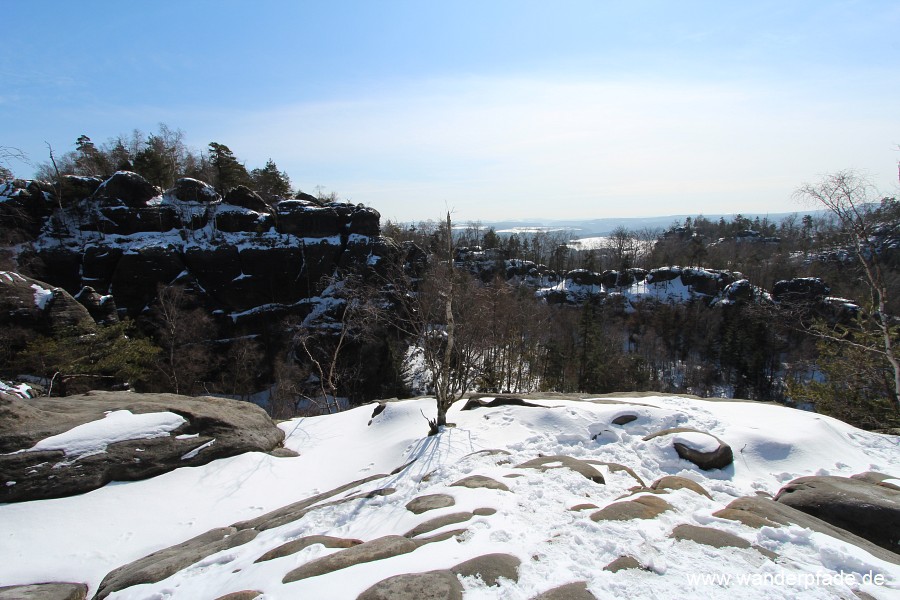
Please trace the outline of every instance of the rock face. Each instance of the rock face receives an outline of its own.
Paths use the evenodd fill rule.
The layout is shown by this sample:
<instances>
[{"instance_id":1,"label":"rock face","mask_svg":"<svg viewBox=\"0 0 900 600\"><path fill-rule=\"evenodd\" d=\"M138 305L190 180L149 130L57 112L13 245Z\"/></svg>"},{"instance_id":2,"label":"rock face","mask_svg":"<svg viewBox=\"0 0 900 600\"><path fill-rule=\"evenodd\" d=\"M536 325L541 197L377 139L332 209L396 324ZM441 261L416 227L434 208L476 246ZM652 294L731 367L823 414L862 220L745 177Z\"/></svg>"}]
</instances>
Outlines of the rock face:
<instances>
[{"instance_id":1,"label":"rock face","mask_svg":"<svg viewBox=\"0 0 900 600\"><path fill-rule=\"evenodd\" d=\"M66 291L52 285L9 271L0 271L0 326L19 327L30 329L45 335L50 335L75 327L86 331L93 328L94 322L88 310Z\"/></svg>"},{"instance_id":2,"label":"rock face","mask_svg":"<svg viewBox=\"0 0 900 600\"><path fill-rule=\"evenodd\" d=\"M0 183L0 219L5 227L18 229L25 236L35 236L39 234L44 218L50 215L53 211L55 203L52 186L45 182L16 179Z\"/></svg>"},{"instance_id":3,"label":"rock face","mask_svg":"<svg viewBox=\"0 0 900 600\"><path fill-rule=\"evenodd\" d=\"M61 178L61 183L62 205L69 206L82 199L92 196L103 183L103 180L97 177L87 176L63 175Z\"/></svg>"},{"instance_id":4,"label":"rock face","mask_svg":"<svg viewBox=\"0 0 900 600\"><path fill-rule=\"evenodd\" d=\"M114 299L110 295L102 296L96 292L93 288L86 286L74 297L80 304L86 308L91 318L98 324L108 324L118 322L118 315Z\"/></svg>"},{"instance_id":5,"label":"rock face","mask_svg":"<svg viewBox=\"0 0 900 600\"><path fill-rule=\"evenodd\" d=\"M0 399L0 468L5 480L0 489L0 503L60 497L81 493L100 487L113 480L136 480L151 477L179 467L205 464L215 459L253 451L269 452L282 442L284 435L261 408L249 403L221 398L180 396L172 394L142 394L111 392L92 392L83 395L26 400ZM110 411L120 415L168 414L181 418L183 422L169 431L155 431L156 438L137 431L131 439L126 434L86 454L68 455L60 446L72 447L81 440L90 439L91 424L104 420ZM71 441L34 448L39 442L63 435Z\"/></svg>"},{"instance_id":6,"label":"rock face","mask_svg":"<svg viewBox=\"0 0 900 600\"><path fill-rule=\"evenodd\" d=\"M282 305L289 307L316 294L320 279L340 268L360 271L378 266L377 258L397 249L380 239L380 213L369 207L336 202L324 204L305 200L286 200L271 208L254 191L240 186L229 191L223 200L209 184L190 178L179 179L170 190L163 192L135 173L120 171L104 182L88 178L67 178L64 208L59 208L53 187L34 182L21 182L0 187L0 217L7 215L35 249L35 276L74 295L88 285L101 297L112 295L116 307L135 318L155 299L158 285L168 285L176 279L196 282L209 309L238 314L260 306Z\"/></svg>"},{"instance_id":7,"label":"rock face","mask_svg":"<svg viewBox=\"0 0 900 600\"><path fill-rule=\"evenodd\" d=\"M179 200L186 202L211 203L216 202L218 195L212 186L202 181L191 178L181 178L176 181L172 189L166 192Z\"/></svg>"},{"instance_id":8,"label":"rock face","mask_svg":"<svg viewBox=\"0 0 900 600\"><path fill-rule=\"evenodd\" d=\"M120 171L98 186L92 197L99 200L106 206L124 206L132 208L138 208L146 206L147 202L159 194L159 189L154 186L137 173L126 171Z\"/></svg>"},{"instance_id":9,"label":"rock face","mask_svg":"<svg viewBox=\"0 0 900 600\"><path fill-rule=\"evenodd\" d=\"M645 300L662 301L683 299L683 295L712 304L720 302L732 303L749 298L750 294L743 295L734 290L731 296L727 293L736 282L742 279L741 273L710 269L667 266L648 271L634 268L621 271L614 270L597 273L581 269L570 271L561 278L561 282L550 282L551 287L544 287L537 292L538 296L543 297L550 303L580 304L589 301L606 301L614 299L626 303Z\"/></svg>"},{"instance_id":10,"label":"rock face","mask_svg":"<svg viewBox=\"0 0 900 600\"><path fill-rule=\"evenodd\" d=\"M860 479L830 476L815 476L796 479L784 486L775 497L776 501L809 514L855 534L894 552L900 553L900 491L895 490Z\"/></svg>"},{"instance_id":11,"label":"rock face","mask_svg":"<svg viewBox=\"0 0 900 600\"><path fill-rule=\"evenodd\" d=\"M224 202L228 204L249 209L256 212L271 212L271 207L257 194L245 186L239 186L228 191L225 195Z\"/></svg>"},{"instance_id":12,"label":"rock face","mask_svg":"<svg viewBox=\"0 0 900 600\"><path fill-rule=\"evenodd\" d=\"M830 289L820 278L809 278L797 278L789 280L781 280L775 283L772 289L772 295L775 300L781 302L817 302L822 300L827 295Z\"/></svg>"}]
</instances>

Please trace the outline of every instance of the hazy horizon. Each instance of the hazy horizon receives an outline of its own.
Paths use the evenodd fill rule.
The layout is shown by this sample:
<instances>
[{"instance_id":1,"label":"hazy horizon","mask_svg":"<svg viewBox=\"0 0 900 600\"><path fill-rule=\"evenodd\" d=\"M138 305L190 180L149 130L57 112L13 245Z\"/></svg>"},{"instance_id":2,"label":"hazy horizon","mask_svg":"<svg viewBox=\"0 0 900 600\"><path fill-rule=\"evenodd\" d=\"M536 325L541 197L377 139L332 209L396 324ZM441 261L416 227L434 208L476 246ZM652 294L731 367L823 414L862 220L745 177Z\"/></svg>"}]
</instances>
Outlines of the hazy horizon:
<instances>
[{"instance_id":1,"label":"hazy horizon","mask_svg":"<svg viewBox=\"0 0 900 600\"><path fill-rule=\"evenodd\" d=\"M836 170L857 169L867 174L882 193L896 195L900 132L895 100L900 97L900 6L895 2L754 2L724 6L718 2L654 2L618 3L575 0L560 3L463 1L446 5L407 1L322 3L213 1L137 3L43 1L5 4L5 51L0 60L0 146L21 148L34 164L48 160L46 142L59 154L73 149L76 138L85 133L97 144L136 128L151 134L161 122L184 131L189 147L203 151L211 140L226 144L248 168L262 167L269 157L290 175L294 187L311 193L318 187L379 210L386 220L411 221L438 218L450 208L457 220L525 220L543 214L560 220L664 215L803 212L791 195L797 187ZM32 176L35 167L14 161L9 165L18 176Z\"/></svg>"}]
</instances>

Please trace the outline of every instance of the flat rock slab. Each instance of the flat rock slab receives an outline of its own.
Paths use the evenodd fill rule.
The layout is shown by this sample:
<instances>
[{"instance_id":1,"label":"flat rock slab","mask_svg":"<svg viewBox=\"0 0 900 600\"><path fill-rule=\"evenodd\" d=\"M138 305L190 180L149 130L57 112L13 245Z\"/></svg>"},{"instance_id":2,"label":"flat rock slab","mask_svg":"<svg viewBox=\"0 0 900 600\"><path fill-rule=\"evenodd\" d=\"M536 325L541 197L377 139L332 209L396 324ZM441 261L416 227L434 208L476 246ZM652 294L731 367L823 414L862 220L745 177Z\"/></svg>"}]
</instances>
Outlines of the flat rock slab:
<instances>
[{"instance_id":1,"label":"flat rock slab","mask_svg":"<svg viewBox=\"0 0 900 600\"><path fill-rule=\"evenodd\" d=\"M388 477L388 474L376 474L361 479L352 481L330 490L287 505L251 519L233 524L237 529L254 529L258 531L263 531L283 525L300 519L313 509L335 505L378 494L379 490L365 494L357 494L329 502L324 501L337 495L370 482Z\"/></svg>"},{"instance_id":2,"label":"flat rock slab","mask_svg":"<svg viewBox=\"0 0 900 600\"><path fill-rule=\"evenodd\" d=\"M465 577L471 576L480 577L486 585L493 586L498 584L501 577L518 583L519 574L518 570L522 561L517 557L509 554L499 553L493 553L473 558L458 564L451 569L454 574Z\"/></svg>"},{"instance_id":3,"label":"flat rock slab","mask_svg":"<svg viewBox=\"0 0 900 600\"><path fill-rule=\"evenodd\" d=\"M863 481L874 484L879 485L900 491L900 485L889 482L885 480L900 480L900 477L896 477L891 475L872 471L862 473L853 475L849 478Z\"/></svg>"},{"instance_id":4,"label":"flat rock slab","mask_svg":"<svg viewBox=\"0 0 900 600\"><path fill-rule=\"evenodd\" d=\"M621 556L611 562L604 567L604 570L615 573L622 570L637 569L645 570L647 568L635 558L629 555Z\"/></svg>"},{"instance_id":5,"label":"flat rock slab","mask_svg":"<svg viewBox=\"0 0 900 600\"><path fill-rule=\"evenodd\" d=\"M674 442L673 446L679 457L692 463L705 470L721 469L733 464L733 452L729 445L711 434L691 428L672 428L659 431L645 436L642 440L647 441L658 437L681 433L703 434L718 442L718 447L713 451L704 451L696 449L686 444Z\"/></svg>"},{"instance_id":6,"label":"flat rock slab","mask_svg":"<svg viewBox=\"0 0 900 600\"><path fill-rule=\"evenodd\" d=\"M530 600L597 600L595 596L588 590L586 582L572 582L552 589L535 596Z\"/></svg>"},{"instance_id":7,"label":"flat rock slab","mask_svg":"<svg viewBox=\"0 0 900 600\"><path fill-rule=\"evenodd\" d=\"M401 555L414 551L419 545L403 536L390 535L339 551L333 554L314 560L295 569L286 574L282 581L284 584L329 573L359 564Z\"/></svg>"},{"instance_id":8,"label":"flat rock slab","mask_svg":"<svg viewBox=\"0 0 900 600\"><path fill-rule=\"evenodd\" d=\"M634 414L624 414L612 419L611 424L622 426L638 419L638 416Z\"/></svg>"},{"instance_id":9,"label":"flat rock slab","mask_svg":"<svg viewBox=\"0 0 900 600\"><path fill-rule=\"evenodd\" d=\"M649 519L654 518L664 512L673 508L670 504L658 497L648 495L629 500L613 503L594 513L590 517L593 521L612 520Z\"/></svg>"},{"instance_id":10,"label":"flat rock slab","mask_svg":"<svg viewBox=\"0 0 900 600\"><path fill-rule=\"evenodd\" d=\"M270 451L269 454L274 457L279 458L291 458L300 456L301 455L297 452L288 448L282 447L277 447Z\"/></svg>"},{"instance_id":11,"label":"flat rock slab","mask_svg":"<svg viewBox=\"0 0 900 600\"><path fill-rule=\"evenodd\" d=\"M655 490L670 490L687 489L708 498L712 499L711 495L698 483L685 477L675 476L665 476L651 483L650 489Z\"/></svg>"},{"instance_id":12,"label":"flat rock slab","mask_svg":"<svg viewBox=\"0 0 900 600\"><path fill-rule=\"evenodd\" d=\"M681 524L674 528L669 537L679 540L689 540L701 544L718 548L731 547L746 549L751 547L750 542L740 537L729 532L707 527L697 526L689 524Z\"/></svg>"},{"instance_id":13,"label":"flat rock slab","mask_svg":"<svg viewBox=\"0 0 900 600\"><path fill-rule=\"evenodd\" d=\"M742 514L751 514L765 520L764 526L773 523L780 525L792 524L807 528L845 542L850 545L859 547L874 556L889 563L900 565L900 555L885 549L855 534L787 505L768 498L756 496L737 498L727 505L725 511L738 511ZM754 526L742 519L736 519L748 525ZM718 516L724 511L719 511L713 515Z\"/></svg>"},{"instance_id":14,"label":"flat rock slab","mask_svg":"<svg viewBox=\"0 0 900 600\"><path fill-rule=\"evenodd\" d=\"M403 537L408 538L412 538L438 529L447 525L465 522L471 519L475 515L471 512L458 512L439 516L421 523L405 533Z\"/></svg>"},{"instance_id":15,"label":"flat rock slab","mask_svg":"<svg viewBox=\"0 0 900 600\"><path fill-rule=\"evenodd\" d=\"M258 558L255 563L263 562L297 553L306 548L316 544L320 544L327 548L349 548L363 543L362 540L341 538L323 535L314 535L300 538L281 545L267 552Z\"/></svg>"},{"instance_id":16,"label":"flat rock slab","mask_svg":"<svg viewBox=\"0 0 900 600\"><path fill-rule=\"evenodd\" d=\"M465 411L481 408L494 408L504 406L515 406L526 407L547 408L547 407L529 402L519 397L499 395L488 400L484 400L479 397L471 397L460 410Z\"/></svg>"},{"instance_id":17,"label":"flat rock slab","mask_svg":"<svg viewBox=\"0 0 900 600\"><path fill-rule=\"evenodd\" d=\"M489 477L480 475L472 475L459 480L449 485L453 487L480 488L492 489L504 491L510 491L508 487L502 483L495 480Z\"/></svg>"},{"instance_id":18,"label":"flat rock slab","mask_svg":"<svg viewBox=\"0 0 900 600\"><path fill-rule=\"evenodd\" d=\"M140 394L121 392L91 392L87 394L56 398L38 398L25 401L13 399L0 400L0 469L6 481L14 481L15 485L0 485L0 503L62 497L86 492L101 487L111 481L129 481L149 478L178 468L205 464L213 460L253 451L270 452L282 443L284 434L261 408L248 402L212 397L190 397L171 394ZM151 413L174 413L186 421L171 432L158 437L116 441L107 445L105 451L80 457L66 457L63 450L30 450L39 442L95 421L100 429L108 412L127 411L135 415Z\"/></svg>"},{"instance_id":19,"label":"flat rock slab","mask_svg":"<svg viewBox=\"0 0 900 600\"><path fill-rule=\"evenodd\" d=\"M463 527L459 529L456 529L445 531L441 533L425 537L418 537L413 540L419 547L427 544L444 541L453 538L458 538L469 531Z\"/></svg>"},{"instance_id":20,"label":"flat rock slab","mask_svg":"<svg viewBox=\"0 0 900 600\"><path fill-rule=\"evenodd\" d=\"M445 494L433 494L415 498L405 505L407 509L415 514L420 514L432 510L449 507L455 505L455 500L452 496Z\"/></svg>"},{"instance_id":21,"label":"flat rock slab","mask_svg":"<svg viewBox=\"0 0 900 600\"><path fill-rule=\"evenodd\" d=\"M566 468L580 474L588 479L597 483L604 484L605 481L601 473L587 462L571 457L563 455L553 455L540 457L527 461L516 466L515 468L522 469L536 469L542 472L548 470L553 469Z\"/></svg>"},{"instance_id":22,"label":"flat rock slab","mask_svg":"<svg viewBox=\"0 0 900 600\"><path fill-rule=\"evenodd\" d=\"M241 545L254 539L258 532L254 530L246 530L240 531L233 527L214 529L180 544L158 551L112 571L102 580L95 597L100 600L114 592L139 584L158 582L187 567L215 553Z\"/></svg>"},{"instance_id":23,"label":"flat rock slab","mask_svg":"<svg viewBox=\"0 0 900 600\"><path fill-rule=\"evenodd\" d=\"M217 598L214 600L254 600L263 594L263 592L252 590L243 590L241 591L235 592L224 595Z\"/></svg>"},{"instance_id":24,"label":"flat rock slab","mask_svg":"<svg viewBox=\"0 0 900 600\"><path fill-rule=\"evenodd\" d=\"M717 511L711 515L715 517L739 522L749 527L758 529L764 527L779 527L783 524L774 521L750 511L746 510L730 508L725 508Z\"/></svg>"},{"instance_id":25,"label":"flat rock slab","mask_svg":"<svg viewBox=\"0 0 900 600\"><path fill-rule=\"evenodd\" d=\"M619 463L595 460L593 459L588 459L583 462L593 465L598 465L607 467L611 473L620 472L624 472L631 476L642 487L646 487L645 483L635 471L629 467Z\"/></svg>"},{"instance_id":26,"label":"flat rock slab","mask_svg":"<svg viewBox=\"0 0 900 600\"><path fill-rule=\"evenodd\" d=\"M71 583L54 582L46 583L0 587L0 600L85 600L88 590L88 586L80 583Z\"/></svg>"},{"instance_id":27,"label":"flat rock slab","mask_svg":"<svg viewBox=\"0 0 900 600\"><path fill-rule=\"evenodd\" d=\"M510 452L502 449L484 449L467 454L462 458L464 459L475 456L509 456L512 454Z\"/></svg>"},{"instance_id":28,"label":"flat rock slab","mask_svg":"<svg viewBox=\"0 0 900 600\"><path fill-rule=\"evenodd\" d=\"M855 534L893 552L900 552L900 491L858 479L830 476L814 476L795 479L784 486L774 497L777 502L790 506Z\"/></svg>"},{"instance_id":29,"label":"flat rock slab","mask_svg":"<svg viewBox=\"0 0 900 600\"><path fill-rule=\"evenodd\" d=\"M377 583L358 596L356 600L463 600L463 590L462 586L454 574L448 570L437 570L421 573L403 574L387 578Z\"/></svg>"},{"instance_id":30,"label":"flat rock slab","mask_svg":"<svg viewBox=\"0 0 900 600\"><path fill-rule=\"evenodd\" d=\"M771 559L777 558L776 554L764 548L753 545L748 541L732 533L713 528L697 526L689 524L682 524L675 527L669 537L679 540L688 540L697 543L717 548L733 547L743 549L752 548Z\"/></svg>"}]
</instances>

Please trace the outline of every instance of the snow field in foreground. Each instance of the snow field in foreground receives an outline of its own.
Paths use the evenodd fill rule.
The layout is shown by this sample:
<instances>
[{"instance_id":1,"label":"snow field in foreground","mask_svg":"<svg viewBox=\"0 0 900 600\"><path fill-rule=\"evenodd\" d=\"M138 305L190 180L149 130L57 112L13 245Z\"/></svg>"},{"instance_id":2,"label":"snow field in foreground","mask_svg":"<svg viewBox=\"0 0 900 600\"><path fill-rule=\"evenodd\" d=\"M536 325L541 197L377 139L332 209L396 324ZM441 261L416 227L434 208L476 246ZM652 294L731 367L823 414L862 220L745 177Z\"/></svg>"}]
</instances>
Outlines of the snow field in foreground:
<instances>
[{"instance_id":1,"label":"snow field in foreground","mask_svg":"<svg viewBox=\"0 0 900 600\"><path fill-rule=\"evenodd\" d=\"M280 425L288 435L285 445L301 454L293 459L254 453L183 469L145 481L113 484L81 496L0 506L4 542L0 554L0 585L52 580L86 581L94 592L102 577L114 568L217 527L260 516L282 506L376 473L386 474L415 458L406 471L364 484L337 497L391 486L396 493L317 509L298 520L263 532L250 542L212 556L158 583L127 588L109 598L211 598L242 589L262 590L267 598L353 598L374 583L395 574L445 568L484 553L505 552L521 559L519 583L503 581L498 589L466 577L466 598L525 598L570 581L584 580L597 597L695 598L699 595L734 598L842 598L853 594L847 585L809 586L800 581L778 585L722 584L722 579L758 574L785 581L807 575L875 570L888 576L887 585L859 587L876 598L890 598L900 590L900 568L826 536L797 527L755 529L711 516L735 498L762 492L773 494L788 480L812 474L849 475L867 470L900 473L897 439L864 432L830 418L770 405L661 396L617 399L628 404L557 400L533 401L548 408L506 407L449 412L455 426L429 439L423 415L434 414L433 399L392 402L369 426L373 405L330 416L290 420ZM280 583L288 570L336 551L315 544L294 555L254 564L261 554L291 539L318 534L366 540L405 532L433 517L481 508L498 511L425 534L467 528L463 537L425 545L411 553L288 584ZM517 469L513 466L542 455L558 455L628 465L647 484L665 475L681 475L702 484L714 500L683 489L660 496L676 508L653 519L593 522L588 511L570 511L576 504L610 505L638 484L629 474L598 465L607 483L602 486L568 469ZM726 469L704 472L676 455L670 435L643 441L645 435L673 427L688 427L707 432L732 445L736 462ZM753 549L715 548L668 537L674 527L683 523L720 528L785 558L775 563ZM404 507L414 497L437 493L453 495L456 505L415 515ZM448 486L456 480L477 473L507 484L511 492ZM651 568L610 573L602 567L626 553ZM626 412L639 418L621 427L609 423ZM709 436L678 434L696 445ZM500 448L511 455L471 453ZM695 579L704 575L721 578L707 581Z\"/></svg>"}]
</instances>

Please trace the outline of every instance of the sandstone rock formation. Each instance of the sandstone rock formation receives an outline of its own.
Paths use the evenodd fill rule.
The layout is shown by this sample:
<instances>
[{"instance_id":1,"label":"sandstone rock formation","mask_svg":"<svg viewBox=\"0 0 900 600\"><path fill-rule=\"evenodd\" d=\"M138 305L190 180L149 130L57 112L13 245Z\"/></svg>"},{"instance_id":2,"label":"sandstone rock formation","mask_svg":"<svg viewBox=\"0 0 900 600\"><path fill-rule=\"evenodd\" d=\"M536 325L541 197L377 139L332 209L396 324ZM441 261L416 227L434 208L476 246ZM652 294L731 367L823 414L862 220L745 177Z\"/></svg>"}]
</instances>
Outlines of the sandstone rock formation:
<instances>
[{"instance_id":1,"label":"sandstone rock formation","mask_svg":"<svg viewBox=\"0 0 900 600\"><path fill-rule=\"evenodd\" d=\"M209 531L178 545L158 551L134 562L116 569L108 574L101 583L94 598L101 600L113 592L138 584L159 581L211 554L243 544L252 540L259 533L252 529L240 531L233 527L226 527Z\"/></svg>"},{"instance_id":2,"label":"sandstone rock formation","mask_svg":"<svg viewBox=\"0 0 900 600\"><path fill-rule=\"evenodd\" d=\"M85 600L89 588L85 585L78 583L67 583L53 582L46 583L0 587L0 600Z\"/></svg>"},{"instance_id":3,"label":"sandstone rock formation","mask_svg":"<svg viewBox=\"0 0 900 600\"><path fill-rule=\"evenodd\" d=\"M695 447L695 443L685 440L673 442L673 446L679 457L691 462L704 470L721 469L731 465L734 459L731 447L720 439L705 432L690 428L672 428L653 433L644 437L644 441L649 441L655 438L680 434L687 434L704 436L715 441L713 449L706 449L711 444L704 444L703 448Z\"/></svg>"},{"instance_id":4,"label":"sandstone rock formation","mask_svg":"<svg viewBox=\"0 0 900 600\"><path fill-rule=\"evenodd\" d=\"M134 172L119 171L102 183L86 177L65 179L66 201L61 209L54 196L55 190L38 182L7 184L0 191L0 217L6 212L17 215L16 223L26 241L30 236L40 278L75 295L87 285L101 296L113 295L116 307L134 317L155 299L158 285L170 285L176 278L195 281L211 308L230 314L275 304L290 306L315 294L320 278L333 273L337 267L361 270L378 263L371 258L393 251L380 237L379 212L365 206L334 202L324 204L301 199L285 200L272 208L250 189L241 186L229 191L223 200L209 184L186 177L164 193Z\"/></svg>"},{"instance_id":5,"label":"sandstone rock formation","mask_svg":"<svg viewBox=\"0 0 900 600\"><path fill-rule=\"evenodd\" d=\"M712 514L716 517L738 521L750 527L758 528L765 527L775 527L788 524L794 524L835 538L862 549L884 561L895 564L900 564L900 555L873 543L849 531L775 500L759 497L742 497L731 502L724 508Z\"/></svg>"},{"instance_id":6,"label":"sandstone rock formation","mask_svg":"<svg viewBox=\"0 0 900 600\"><path fill-rule=\"evenodd\" d=\"M448 570L438 570L422 573L402 574L387 578L373 585L358 596L356 600L461 600L463 596L463 590L462 586L454 574Z\"/></svg>"},{"instance_id":7,"label":"sandstone rock formation","mask_svg":"<svg viewBox=\"0 0 900 600\"><path fill-rule=\"evenodd\" d=\"M113 480L134 480L148 478L180 467L204 464L216 459L251 451L268 452L280 444L284 436L262 409L250 403L220 398L179 396L172 394L141 394L113 392L91 392L87 394L60 398L0 399L0 470L4 475L4 485L0 485L0 503L59 497L81 493L100 487ZM122 438L78 455L67 454L66 448L90 440L91 433L86 429L96 425L112 414L124 414L125 410L132 415L168 413L182 418L183 423L176 428L153 437ZM45 441L69 436L55 445ZM46 447L34 447L44 439Z\"/></svg>"},{"instance_id":8,"label":"sandstone rock formation","mask_svg":"<svg viewBox=\"0 0 900 600\"><path fill-rule=\"evenodd\" d=\"M530 460L516 466L515 468L522 469L536 469L542 472L551 469L565 468L573 471L596 483L603 484L605 481L601 473L587 462L572 457L561 455L552 455L537 458Z\"/></svg>"},{"instance_id":9,"label":"sandstone rock formation","mask_svg":"<svg viewBox=\"0 0 900 600\"><path fill-rule=\"evenodd\" d=\"M10 271L0 271L0 327L21 327L49 336L73 328L89 331L93 328L94 322L88 310L66 291L47 283Z\"/></svg>"},{"instance_id":10,"label":"sandstone rock formation","mask_svg":"<svg viewBox=\"0 0 900 600\"><path fill-rule=\"evenodd\" d=\"M891 551L900 553L900 491L859 479L830 476L799 477L785 485L775 497L776 501L804 512L862 537Z\"/></svg>"}]
</instances>

